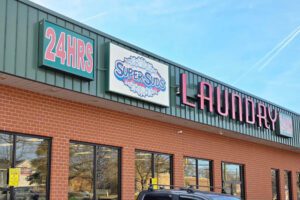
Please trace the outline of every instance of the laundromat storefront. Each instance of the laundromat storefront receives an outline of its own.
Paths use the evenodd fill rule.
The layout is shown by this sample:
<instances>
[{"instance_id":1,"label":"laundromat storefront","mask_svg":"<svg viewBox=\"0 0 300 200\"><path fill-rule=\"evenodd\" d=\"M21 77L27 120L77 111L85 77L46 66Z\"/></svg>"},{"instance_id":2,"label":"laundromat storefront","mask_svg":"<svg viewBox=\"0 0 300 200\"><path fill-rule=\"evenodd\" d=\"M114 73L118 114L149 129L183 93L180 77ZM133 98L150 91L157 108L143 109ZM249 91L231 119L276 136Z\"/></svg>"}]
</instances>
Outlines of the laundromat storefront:
<instances>
[{"instance_id":1,"label":"laundromat storefront","mask_svg":"<svg viewBox=\"0 0 300 200\"><path fill-rule=\"evenodd\" d=\"M247 200L286 199L300 200L300 116L296 113L209 77L106 34L26 0L2 0L0 6L0 200L38 199L43 200L133 200L141 190L147 189L151 181L161 187L168 188L175 186L191 186L202 191L211 191L231 194Z\"/></svg>"}]
</instances>

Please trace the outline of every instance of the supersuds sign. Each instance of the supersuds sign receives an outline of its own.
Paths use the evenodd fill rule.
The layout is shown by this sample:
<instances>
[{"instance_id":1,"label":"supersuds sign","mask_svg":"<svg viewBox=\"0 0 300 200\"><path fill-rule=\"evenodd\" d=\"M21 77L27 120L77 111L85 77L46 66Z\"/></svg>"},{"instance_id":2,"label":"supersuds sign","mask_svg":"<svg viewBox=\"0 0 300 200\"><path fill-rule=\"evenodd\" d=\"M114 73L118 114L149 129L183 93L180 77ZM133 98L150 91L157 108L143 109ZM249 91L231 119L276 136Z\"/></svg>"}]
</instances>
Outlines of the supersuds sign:
<instances>
[{"instance_id":1,"label":"supersuds sign","mask_svg":"<svg viewBox=\"0 0 300 200\"><path fill-rule=\"evenodd\" d=\"M169 71L168 66L125 49L111 43L109 43L109 91L114 92L135 98L150 102L164 106L169 106Z\"/></svg>"}]
</instances>

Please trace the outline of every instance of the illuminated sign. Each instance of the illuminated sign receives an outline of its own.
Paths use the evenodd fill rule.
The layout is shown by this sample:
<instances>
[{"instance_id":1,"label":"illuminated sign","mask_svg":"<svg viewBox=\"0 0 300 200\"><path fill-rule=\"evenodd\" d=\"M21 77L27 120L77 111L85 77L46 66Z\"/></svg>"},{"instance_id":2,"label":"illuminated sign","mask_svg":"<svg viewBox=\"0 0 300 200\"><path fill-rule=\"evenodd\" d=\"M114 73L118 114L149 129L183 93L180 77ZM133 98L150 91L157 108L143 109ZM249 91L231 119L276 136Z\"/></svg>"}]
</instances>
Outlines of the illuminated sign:
<instances>
[{"instance_id":1,"label":"illuminated sign","mask_svg":"<svg viewBox=\"0 0 300 200\"><path fill-rule=\"evenodd\" d=\"M216 113L224 117L229 117L230 115L232 119L237 120L241 122L245 122L249 124L256 124L260 127L264 127L273 131L276 129L276 122L278 118L278 114L277 110L265 105L263 102L259 102L255 103L252 99L248 97L242 98L239 94L233 93L229 93L228 90L221 90L220 86L214 88L209 82L203 81L199 83L199 93L196 95L199 100L199 109L203 110L207 110L212 113ZM191 107L196 107L196 103L188 101L187 94L187 74L181 74L181 103Z\"/></svg>"},{"instance_id":2,"label":"illuminated sign","mask_svg":"<svg viewBox=\"0 0 300 200\"><path fill-rule=\"evenodd\" d=\"M91 80L93 80L94 76L94 40L69 30L50 22L44 20L40 22L39 49L39 66L46 67L61 71L81 77Z\"/></svg>"},{"instance_id":3,"label":"illuminated sign","mask_svg":"<svg viewBox=\"0 0 300 200\"><path fill-rule=\"evenodd\" d=\"M125 49L111 43L109 43L109 91L114 92L128 96L157 104L164 106L169 106L169 71L168 66Z\"/></svg>"}]
</instances>

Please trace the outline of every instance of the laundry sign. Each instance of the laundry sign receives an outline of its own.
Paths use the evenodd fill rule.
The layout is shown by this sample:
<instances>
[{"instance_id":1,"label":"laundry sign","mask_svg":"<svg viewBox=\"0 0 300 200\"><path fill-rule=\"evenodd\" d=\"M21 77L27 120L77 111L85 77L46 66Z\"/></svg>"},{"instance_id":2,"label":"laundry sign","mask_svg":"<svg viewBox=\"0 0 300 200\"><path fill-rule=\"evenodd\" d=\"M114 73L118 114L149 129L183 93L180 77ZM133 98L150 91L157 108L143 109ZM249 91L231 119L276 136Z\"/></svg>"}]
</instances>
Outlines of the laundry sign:
<instances>
[{"instance_id":1,"label":"laundry sign","mask_svg":"<svg viewBox=\"0 0 300 200\"><path fill-rule=\"evenodd\" d=\"M91 80L93 80L94 76L94 40L70 30L64 28L60 26L45 20L40 22L39 32L39 66L49 68L67 73Z\"/></svg>"},{"instance_id":2,"label":"laundry sign","mask_svg":"<svg viewBox=\"0 0 300 200\"><path fill-rule=\"evenodd\" d=\"M109 78L108 91L118 93L127 96L139 99L164 106L169 107L169 70L168 66L159 62L123 48L109 42L109 75L108 73Z\"/></svg>"}]
</instances>

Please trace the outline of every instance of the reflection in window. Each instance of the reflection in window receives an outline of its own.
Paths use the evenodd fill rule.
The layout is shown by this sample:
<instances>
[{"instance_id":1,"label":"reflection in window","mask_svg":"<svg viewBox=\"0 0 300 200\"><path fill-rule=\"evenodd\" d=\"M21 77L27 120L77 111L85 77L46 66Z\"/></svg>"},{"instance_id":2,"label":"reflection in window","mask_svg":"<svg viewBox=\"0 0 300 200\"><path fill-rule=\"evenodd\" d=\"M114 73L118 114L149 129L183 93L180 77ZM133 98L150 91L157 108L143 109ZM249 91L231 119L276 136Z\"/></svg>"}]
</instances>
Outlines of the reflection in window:
<instances>
[{"instance_id":1,"label":"reflection in window","mask_svg":"<svg viewBox=\"0 0 300 200\"><path fill-rule=\"evenodd\" d=\"M151 153L141 152L136 152L135 165L135 172L136 176L135 180L136 192L139 192L148 188L148 184L150 183L150 178L152 178L152 155Z\"/></svg>"},{"instance_id":2,"label":"reflection in window","mask_svg":"<svg viewBox=\"0 0 300 200\"><path fill-rule=\"evenodd\" d=\"M166 185L165 188L169 188L167 186L171 185L171 156L166 154L151 153L142 151L137 151L136 153L135 164L135 184L136 196L141 191L147 189L150 183L150 179L153 178L157 178L157 184L162 185Z\"/></svg>"},{"instance_id":3,"label":"reflection in window","mask_svg":"<svg viewBox=\"0 0 300 200\"><path fill-rule=\"evenodd\" d=\"M104 199L118 199L118 192L119 184L118 186L119 174L119 170L118 168L119 164L118 153L118 149L114 149L109 147L105 147L97 146L96 149L97 160L95 161L97 162L96 169L96 190L97 200Z\"/></svg>"},{"instance_id":4,"label":"reflection in window","mask_svg":"<svg viewBox=\"0 0 300 200\"><path fill-rule=\"evenodd\" d=\"M285 200L292 200L292 185L291 176L291 172L289 171L285 171L284 174L285 186L284 190L285 188Z\"/></svg>"},{"instance_id":5,"label":"reflection in window","mask_svg":"<svg viewBox=\"0 0 300 200\"><path fill-rule=\"evenodd\" d=\"M297 200L300 200L300 172L298 172L297 175Z\"/></svg>"},{"instance_id":6,"label":"reflection in window","mask_svg":"<svg viewBox=\"0 0 300 200\"><path fill-rule=\"evenodd\" d=\"M171 179L170 167L171 165L170 160L170 156L169 155L161 154L154 154L154 178L157 178L157 184L162 185L171 185L170 181ZM166 187L164 188L168 188L170 187Z\"/></svg>"},{"instance_id":7,"label":"reflection in window","mask_svg":"<svg viewBox=\"0 0 300 200\"><path fill-rule=\"evenodd\" d=\"M119 190L120 186L119 179L120 179L119 174L119 149L117 148L93 145L70 143L70 161L69 184L69 200L92 200L96 199L99 200L103 199L118 200L119 198Z\"/></svg>"},{"instance_id":8,"label":"reflection in window","mask_svg":"<svg viewBox=\"0 0 300 200\"><path fill-rule=\"evenodd\" d=\"M280 197L279 186L279 170L275 169L273 169L271 170L272 182L272 200L277 200L281 199L278 197Z\"/></svg>"},{"instance_id":9,"label":"reflection in window","mask_svg":"<svg viewBox=\"0 0 300 200\"><path fill-rule=\"evenodd\" d=\"M213 190L212 179L212 161L208 160L199 159L191 158L185 158L184 162L185 182L185 186L196 186L196 188L201 190L204 191L208 191Z\"/></svg>"},{"instance_id":10,"label":"reflection in window","mask_svg":"<svg viewBox=\"0 0 300 200\"><path fill-rule=\"evenodd\" d=\"M19 185L16 189L16 199L20 198L35 199L43 200L47 199L47 192L48 172L49 164L48 160L49 160L48 156L49 152L49 141L44 139L40 139L27 137L16 136L16 168L21 168L21 174L19 180Z\"/></svg>"},{"instance_id":11,"label":"reflection in window","mask_svg":"<svg viewBox=\"0 0 300 200\"><path fill-rule=\"evenodd\" d=\"M8 178L7 180L8 169L12 166L12 162L13 142L13 138L11 135L1 134L0 132L0 188L7 188L7 184ZM7 193L3 191L0 190L0 200L4 200L9 199L9 197Z\"/></svg>"},{"instance_id":12,"label":"reflection in window","mask_svg":"<svg viewBox=\"0 0 300 200\"><path fill-rule=\"evenodd\" d=\"M185 158L184 161L184 176L185 186L199 185L197 183L196 169L197 167L196 163L196 159L190 158Z\"/></svg>"},{"instance_id":13,"label":"reflection in window","mask_svg":"<svg viewBox=\"0 0 300 200\"><path fill-rule=\"evenodd\" d=\"M244 199L244 184L243 167L242 165L226 163L222 163L222 189L223 193L229 194L240 197L242 199Z\"/></svg>"},{"instance_id":14,"label":"reflection in window","mask_svg":"<svg viewBox=\"0 0 300 200\"><path fill-rule=\"evenodd\" d=\"M93 146L77 144L72 144L71 143L70 148L69 181L69 199L73 200L86 199L92 199L93 197L93 160L94 150Z\"/></svg>"}]
</instances>

